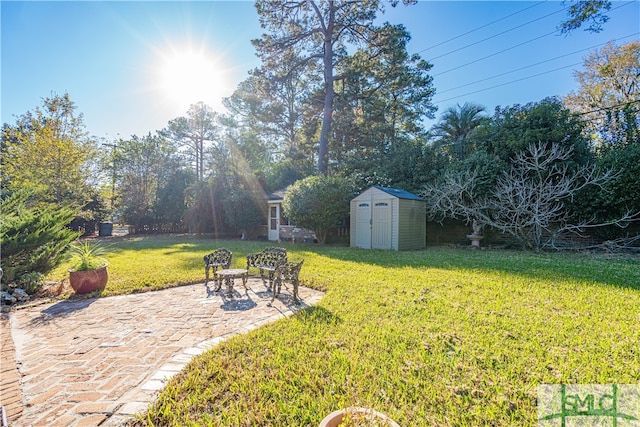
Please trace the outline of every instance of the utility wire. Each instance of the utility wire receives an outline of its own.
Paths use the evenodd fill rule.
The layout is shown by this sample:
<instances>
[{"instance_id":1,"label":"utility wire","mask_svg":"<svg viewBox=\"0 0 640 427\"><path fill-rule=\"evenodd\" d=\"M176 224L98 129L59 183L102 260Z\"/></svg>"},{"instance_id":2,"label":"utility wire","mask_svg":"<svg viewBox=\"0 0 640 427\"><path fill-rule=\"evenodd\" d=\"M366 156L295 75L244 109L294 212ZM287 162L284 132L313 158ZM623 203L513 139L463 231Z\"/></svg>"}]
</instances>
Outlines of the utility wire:
<instances>
[{"instance_id":1,"label":"utility wire","mask_svg":"<svg viewBox=\"0 0 640 427\"><path fill-rule=\"evenodd\" d=\"M472 82L458 86L442 91L438 92L439 95L469 86L486 81L527 69L532 67L563 58L585 51L599 47L603 46L611 42L615 42L639 35L640 31L632 34L615 39L589 47L581 49L562 55L525 66L505 72Z\"/></svg>"},{"instance_id":2,"label":"utility wire","mask_svg":"<svg viewBox=\"0 0 640 427\"><path fill-rule=\"evenodd\" d=\"M514 80L492 86L467 93L457 96L433 102L440 103L466 96L482 92L503 86L515 83L547 74L578 65L582 64L582 62L576 63L554 69L532 75Z\"/></svg>"},{"instance_id":3,"label":"utility wire","mask_svg":"<svg viewBox=\"0 0 640 427\"><path fill-rule=\"evenodd\" d=\"M575 113L571 113L577 116L589 114L594 113L611 110L616 108L629 106L633 104L640 103L640 100L632 100L634 101L630 101L622 103L607 107L600 108L598 109L585 112ZM589 121L591 120L586 120Z\"/></svg>"},{"instance_id":4,"label":"utility wire","mask_svg":"<svg viewBox=\"0 0 640 427\"><path fill-rule=\"evenodd\" d=\"M421 50L415 53L418 54L435 48L474 32L487 27L496 23L504 20L525 11L542 4L548 0L545 0L525 8L513 13L493 21L459 35L449 39L427 48Z\"/></svg>"},{"instance_id":5,"label":"utility wire","mask_svg":"<svg viewBox=\"0 0 640 427\"><path fill-rule=\"evenodd\" d=\"M540 39L548 36L558 32L557 29L553 31L534 38L496 52L475 60L433 75L433 77L439 76L464 67L473 64L500 54ZM609 11L610 12L629 5L635 3L635 0L633 0L628 2L614 8Z\"/></svg>"},{"instance_id":6,"label":"utility wire","mask_svg":"<svg viewBox=\"0 0 640 427\"><path fill-rule=\"evenodd\" d=\"M562 12L568 8L564 8L559 10L543 16L506 30L485 38L472 43L462 47L455 49L443 54L429 59L431 61L447 56L454 53L484 42L512 31L520 28L553 15Z\"/></svg>"},{"instance_id":7,"label":"utility wire","mask_svg":"<svg viewBox=\"0 0 640 427\"><path fill-rule=\"evenodd\" d=\"M557 30L553 31L537 37L518 44L504 49L486 56L480 58L475 60L461 65L444 71L433 75L433 77L439 76L450 72L467 66L481 61L519 47L532 42L548 36L553 34L557 32Z\"/></svg>"}]
</instances>

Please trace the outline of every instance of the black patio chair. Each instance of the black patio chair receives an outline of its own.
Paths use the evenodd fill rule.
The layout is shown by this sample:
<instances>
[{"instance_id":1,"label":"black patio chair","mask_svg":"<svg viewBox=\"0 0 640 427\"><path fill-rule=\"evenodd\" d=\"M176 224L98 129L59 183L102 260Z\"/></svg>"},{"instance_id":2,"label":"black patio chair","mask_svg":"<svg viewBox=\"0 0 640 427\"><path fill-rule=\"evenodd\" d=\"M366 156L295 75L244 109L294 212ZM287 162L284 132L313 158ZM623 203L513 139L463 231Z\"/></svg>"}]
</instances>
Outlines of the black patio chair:
<instances>
[{"instance_id":1,"label":"black patio chair","mask_svg":"<svg viewBox=\"0 0 640 427\"><path fill-rule=\"evenodd\" d=\"M205 266L205 285L208 284L209 278L209 270L213 268L214 275L215 277L215 272L219 269L227 269L230 267L232 258L232 252L225 248L220 248L209 254L208 254L203 257Z\"/></svg>"}]
</instances>

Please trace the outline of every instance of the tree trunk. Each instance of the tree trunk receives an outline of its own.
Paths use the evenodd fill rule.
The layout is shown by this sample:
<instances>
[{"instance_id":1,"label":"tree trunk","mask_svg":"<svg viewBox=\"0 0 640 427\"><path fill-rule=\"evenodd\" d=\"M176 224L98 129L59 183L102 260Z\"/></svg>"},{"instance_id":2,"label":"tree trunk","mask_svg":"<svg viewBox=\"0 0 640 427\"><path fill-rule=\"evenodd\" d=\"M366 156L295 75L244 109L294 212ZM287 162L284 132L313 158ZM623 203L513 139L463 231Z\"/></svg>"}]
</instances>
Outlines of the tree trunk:
<instances>
[{"instance_id":1,"label":"tree trunk","mask_svg":"<svg viewBox=\"0 0 640 427\"><path fill-rule=\"evenodd\" d=\"M204 137L199 140L198 152L199 150L199 168L198 172L199 180L203 181L204 177Z\"/></svg>"},{"instance_id":2,"label":"tree trunk","mask_svg":"<svg viewBox=\"0 0 640 427\"><path fill-rule=\"evenodd\" d=\"M323 111L323 119L320 138L318 155L318 171L326 176L328 165L328 142L332 126L332 118L333 106L335 95L334 88L333 65L333 41L332 39L335 21L335 7L331 1L330 13L326 28L324 30L324 50L323 63L324 73L325 95Z\"/></svg>"}]
</instances>

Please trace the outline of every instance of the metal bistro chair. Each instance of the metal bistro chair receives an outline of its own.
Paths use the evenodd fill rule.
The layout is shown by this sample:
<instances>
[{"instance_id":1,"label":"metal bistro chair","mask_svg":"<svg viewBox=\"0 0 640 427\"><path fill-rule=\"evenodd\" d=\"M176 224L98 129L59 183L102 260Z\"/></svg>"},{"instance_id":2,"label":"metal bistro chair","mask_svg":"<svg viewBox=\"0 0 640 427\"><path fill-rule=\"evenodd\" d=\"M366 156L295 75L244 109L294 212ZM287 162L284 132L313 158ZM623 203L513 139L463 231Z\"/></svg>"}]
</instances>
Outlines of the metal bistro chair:
<instances>
[{"instance_id":1,"label":"metal bistro chair","mask_svg":"<svg viewBox=\"0 0 640 427\"><path fill-rule=\"evenodd\" d=\"M266 247L261 252L247 255L247 264L246 268L248 271L253 267L259 269L261 280L265 283L265 275L268 279L268 288L271 290L275 272L279 264L287 262L287 252L286 248L274 247Z\"/></svg>"},{"instance_id":2,"label":"metal bistro chair","mask_svg":"<svg viewBox=\"0 0 640 427\"><path fill-rule=\"evenodd\" d=\"M213 252L203 257L205 266L205 274L206 278L205 283L205 287L208 283L209 279L209 270L213 268L214 276L215 278L215 272L219 269L227 269L230 267L232 258L232 252L225 248L219 248ZM221 285L218 282L217 285Z\"/></svg>"},{"instance_id":3,"label":"metal bistro chair","mask_svg":"<svg viewBox=\"0 0 640 427\"><path fill-rule=\"evenodd\" d=\"M271 306L276 296L280 293L283 281L287 281L293 284L293 296L295 305L299 303L298 293L299 281L298 277L304 260L297 263L291 262L285 262L278 265L274 275L274 281L272 289L272 299L268 306Z\"/></svg>"}]
</instances>

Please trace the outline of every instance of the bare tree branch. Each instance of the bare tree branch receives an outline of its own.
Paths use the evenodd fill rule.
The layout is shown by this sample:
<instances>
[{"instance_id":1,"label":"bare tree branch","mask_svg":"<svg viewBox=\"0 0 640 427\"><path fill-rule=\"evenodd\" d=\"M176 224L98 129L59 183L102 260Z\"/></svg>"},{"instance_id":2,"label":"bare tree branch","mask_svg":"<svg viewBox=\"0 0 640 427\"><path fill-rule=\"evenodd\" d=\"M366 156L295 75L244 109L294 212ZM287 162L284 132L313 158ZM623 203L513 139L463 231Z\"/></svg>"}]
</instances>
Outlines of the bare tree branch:
<instances>
[{"instance_id":1,"label":"bare tree branch","mask_svg":"<svg viewBox=\"0 0 640 427\"><path fill-rule=\"evenodd\" d=\"M590 185L604 186L614 178L611 172L597 173L594 166L583 166L571 171L567 163L572 153L572 148L564 148L557 144L548 145L540 143L530 145L527 151L519 153L515 158L509 171L499 178L492 192L483 196L476 194L478 173L474 171L448 176L438 185L427 186L421 194L427 201L429 218L441 221L445 218L458 218L470 224L474 219L483 226L487 226L513 237L525 247L530 249L557 248L555 240L564 233L581 234L585 229L614 225L621 227L640 219L640 213L628 214L607 223L596 223L588 221L578 224L571 224L571 213L564 203L572 200L578 191Z\"/></svg>"}]
</instances>

